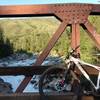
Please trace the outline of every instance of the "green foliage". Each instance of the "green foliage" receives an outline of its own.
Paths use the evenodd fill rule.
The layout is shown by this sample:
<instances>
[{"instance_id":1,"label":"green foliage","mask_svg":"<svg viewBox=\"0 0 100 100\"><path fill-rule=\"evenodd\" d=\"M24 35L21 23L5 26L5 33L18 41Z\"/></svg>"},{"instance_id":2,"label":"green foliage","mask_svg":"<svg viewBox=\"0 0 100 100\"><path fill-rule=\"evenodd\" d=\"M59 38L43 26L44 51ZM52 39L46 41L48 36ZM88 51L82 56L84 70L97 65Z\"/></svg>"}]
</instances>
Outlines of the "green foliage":
<instances>
[{"instance_id":1,"label":"green foliage","mask_svg":"<svg viewBox=\"0 0 100 100\"><path fill-rule=\"evenodd\" d=\"M32 56L32 53L25 51L27 50L19 49L21 50L18 50L14 53L26 54L29 56Z\"/></svg>"},{"instance_id":2,"label":"green foliage","mask_svg":"<svg viewBox=\"0 0 100 100\"><path fill-rule=\"evenodd\" d=\"M3 31L1 27L0 30L0 58L2 58L8 56L13 53L13 46L10 42L9 39L4 40Z\"/></svg>"},{"instance_id":3,"label":"green foliage","mask_svg":"<svg viewBox=\"0 0 100 100\"><path fill-rule=\"evenodd\" d=\"M8 44L13 45L13 51L15 52L20 51L18 52L24 51L30 53L40 53L44 48L45 47L52 36L57 28L59 27L60 22L59 22L55 19L51 17L49 18L38 18L20 19L16 19L12 20L10 19L0 20L0 25L2 25L2 30L4 31L0 31L0 34L3 33L1 37L0 38L0 43L3 44L10 43ZM100 63L100 58L97 58L91 54L95 52L97 53L100 52L95 46L90 38L85 31L81 28L80 33L81 31L81 58L86 61L92 63ZM59 56L65 56L68 51L69 51L70 43L70 30L68 27L64 33L58 41L55 46L52 50L50 54L53 55L55 55L55 53ZM99 23L100 21L100 17L96 16L95 18L94 16L89 18L90 22L96 27L98 33L100 33L100 27ZM10 40L9 41L9 42L6 41Z\"/></svg>"}]
</instances>

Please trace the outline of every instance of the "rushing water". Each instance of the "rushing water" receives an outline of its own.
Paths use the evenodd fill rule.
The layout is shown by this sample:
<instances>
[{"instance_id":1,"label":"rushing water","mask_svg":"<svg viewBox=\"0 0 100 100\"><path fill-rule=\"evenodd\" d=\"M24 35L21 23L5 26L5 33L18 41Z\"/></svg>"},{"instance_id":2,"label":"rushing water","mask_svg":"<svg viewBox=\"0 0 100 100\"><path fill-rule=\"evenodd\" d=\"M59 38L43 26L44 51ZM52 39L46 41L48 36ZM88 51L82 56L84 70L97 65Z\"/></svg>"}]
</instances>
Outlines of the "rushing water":
<instances>
[{"instance_id":1,"label":"rushing water","mask_svg":"<svg viewBox=\"0 0 100 100\"><path fill-rule=\"evenodd\" d=\"M22 53L24 54L15 54L5 58L1 59L0 60L0 66L6 67L13 66L17 66L15 67L20 66L29 66L34 64L36 60L37 56L38 55L34 54L30 56L26 54ZM15 91L18 86L24 78L26 76L22 75L19 75L21 76L0 76L1 80L2 78L4 82L2 83L6 84L4 83L9 83L11 85L13 93ZM37 75L34 75L31 81L28 85L24 91L25 92L38 92L38 81L40 76L39 75L35 76ZM44 61L42 65L47 65L60 64L62 61L62 59L58 57L47 57L45 61Z\"/></svg>"}]
</instances>

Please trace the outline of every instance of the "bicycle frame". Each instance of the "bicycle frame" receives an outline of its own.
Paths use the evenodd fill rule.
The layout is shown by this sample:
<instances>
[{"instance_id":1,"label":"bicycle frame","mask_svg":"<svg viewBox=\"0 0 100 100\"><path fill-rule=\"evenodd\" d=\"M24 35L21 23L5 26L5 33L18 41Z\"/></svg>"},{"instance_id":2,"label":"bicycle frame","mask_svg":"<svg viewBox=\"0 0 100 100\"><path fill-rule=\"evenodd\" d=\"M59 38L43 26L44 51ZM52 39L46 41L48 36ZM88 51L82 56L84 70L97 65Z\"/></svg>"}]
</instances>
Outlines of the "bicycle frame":
<instances>
[{"instance_id":1,"label":"bicycle frame","mask_svg":"<svg viewBox=\"0 0 100 100\"><path fill-rule=\"evenodd\" d=\"M91 84L94 88L96 91L100 88L100 67L87 63L77 58L74 58L72 55L71 57L70 55L69 60L65 61L68 65L68 62L70 65L70 62L74 62L74 63L76 66L85 77ZM83 69L82 65L90 66L91 67L97 70L98 70L99 74L98 72L97 82L96 86L90 78L87 72ZM71 65L67 66L70 67L70 66Z\"/></svg>"}]
</instances>

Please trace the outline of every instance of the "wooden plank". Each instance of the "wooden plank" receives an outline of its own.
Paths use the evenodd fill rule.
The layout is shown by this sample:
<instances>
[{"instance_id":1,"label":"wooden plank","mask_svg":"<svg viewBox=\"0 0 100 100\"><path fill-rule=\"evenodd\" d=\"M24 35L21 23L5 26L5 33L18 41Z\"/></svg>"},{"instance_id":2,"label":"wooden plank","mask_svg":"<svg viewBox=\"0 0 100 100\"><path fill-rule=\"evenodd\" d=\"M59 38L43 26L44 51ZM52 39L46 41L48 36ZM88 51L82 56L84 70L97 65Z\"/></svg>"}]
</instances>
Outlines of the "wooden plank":
<instances>
[{"instance_id":1,"label":"wooden plank","mask_svg":"<svg viewBox=\"0 0 100 100\"><path fill-rule=\"evenodd\" d=\"M0 100L41 100L41 98L39 94L40 93L13 93L11 94L0 94ZM59 94L57 94L53 93L49 95L47 100L77 100L75 99L76 97L77 96L72 93L60 94ZM93 96L82 96L82 100L94 100ZM99 100L99 99L98 98L98 100Z\"/></svg>"},{"instance_id":2,"label":"wooden plank","mask_svg":"<svg viewBox=\"0 0 100 100\"><path fill-rule=\"evenodd\" d=\"M82 100L94 100L93 96L84 96L83 95Z\"/></svg>"},{"instance_id":3,"label":"wooden plank","mask_svg":"<svg viewBox=\"0 0 100 100\"><path fill-rule=\"evenodd\" d=\"M15 66L7 67L0 67L0 74L1 76L8 75L23 75L28 76L35 75L39 75L43 73L44 71L50 67L60 66L64 67L64 65L53 65L51 66L22 66L24 67L20 66L14 67ZM88 66L84 66L84 69L90 74L97 75L98 73L99 72L95 69ZM81 74L81 72L77 69L76 68L77 73Z\"/></svg>"},{"instance_id":4,"label":"wooden plank","mask_svg":"<svg viewBox=\"0 0 100 100\"><path fill-rule=\"evenodd\" d=\"M16 67L10 66L12 67L0 67L0 75L4 75L2 76L7 75L21 75L30 76L36 74L34 75L39 75L43 73L47 68L52 67L50 66L22 66L24 67L20 66Z\"/></svg>"},{"instance_id":5,"label":"wooden plank","mask_svg":"<svg viewBox=\"0 0 100 100\"><path fill-rule=\"evenodd\" d=\"M41 96L37 93L14 93L12 94L0 94L0 100L41 100L40 97ZM52 93L49 97L48 95L48 100L74 100L72 99L76 96L72 93L62 94L54 94Z\"/></svg>"}]
</instances>

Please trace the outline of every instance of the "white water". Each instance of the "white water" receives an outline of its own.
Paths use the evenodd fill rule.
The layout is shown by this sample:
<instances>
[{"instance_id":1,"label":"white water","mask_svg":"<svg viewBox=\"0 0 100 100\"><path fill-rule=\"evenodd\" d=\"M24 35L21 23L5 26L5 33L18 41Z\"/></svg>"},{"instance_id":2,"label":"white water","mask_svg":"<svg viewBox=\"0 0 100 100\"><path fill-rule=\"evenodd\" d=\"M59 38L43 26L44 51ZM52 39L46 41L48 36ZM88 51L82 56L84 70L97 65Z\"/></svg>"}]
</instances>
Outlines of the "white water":
<instances>
[{"instance_id":1,"label":"white water","mask_svg":"<svg viewBox=\"0 0 100 100\"><path fill-rule=\"evenodd\" d=\"M31 65L36 61L35 57L31 57L28 59L21 60L15 59L11 58L13 57L8 57L8 59L6 59L6 58L2 60L1 58L0 63L0 65L2 65L6 66L4 65L9 66L19 66L17 65L22 66L27 66ZM0 78L2 78L5 82L9 82L12 86L13 90L13 93L17 88L21 82L24 78L24 76L22 75L18 76L0 76ZM48 59L45 61L44 61L42 65L48 65L50 63L51 65L51 61L53 63L57 63L58 60L58 63L62 60L58 58L50 58L50 60ZM38 92L38 88L34 88L34 87L30 82L24 91L25 92ZM35 76L37 77L33 79L36 80L38 83L39 77L40 76ZM20 56L19 58L21 58Z\"/></svg>"}]
</instances>

